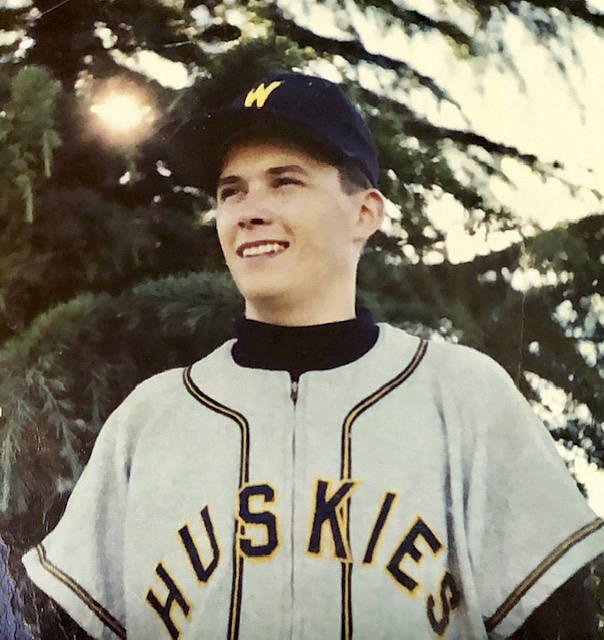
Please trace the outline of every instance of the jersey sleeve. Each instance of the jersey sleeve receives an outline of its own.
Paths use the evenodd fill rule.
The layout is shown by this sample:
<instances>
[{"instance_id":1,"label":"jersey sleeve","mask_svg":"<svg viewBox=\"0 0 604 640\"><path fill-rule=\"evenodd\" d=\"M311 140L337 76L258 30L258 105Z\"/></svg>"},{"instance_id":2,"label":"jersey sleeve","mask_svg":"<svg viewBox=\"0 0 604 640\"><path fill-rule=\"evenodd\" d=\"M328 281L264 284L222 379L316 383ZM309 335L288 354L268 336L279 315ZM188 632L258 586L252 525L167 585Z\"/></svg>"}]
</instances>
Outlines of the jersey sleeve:
<instances>
[{"instance_id":1,"label":"jersey sleeve","mask_svg":"<svg viewBox=\"0 0 604 640\"><path fill-rule=\"evenodd\" d=\"M589 508L556 449L552 437L504 370L486 357L474 373L471 414L464 417L475 425L472 445L467 447L466 470L466 526L469 555L486 630L493 638L506 638L519 628L532 611L542 603L585 564L604 551L604 523Z\"/></svg>"},{"instance_id":2,"label":"jersey sleeve","mask_svg":"<svg viewBox=\"0 0 604 640\"><path fill-rule=\"evenodd\" d=\"M122 567L124 521L126 512L129 465L129 448L126 428L128 411L126 402L112 414L99 433L91 457L71 495L63 515L56 528L39 544L24 555L23 562L30 577L36 584L66 610L69 615L93 637L105 639L126 638Z\"/></svg>"}]
</instances>

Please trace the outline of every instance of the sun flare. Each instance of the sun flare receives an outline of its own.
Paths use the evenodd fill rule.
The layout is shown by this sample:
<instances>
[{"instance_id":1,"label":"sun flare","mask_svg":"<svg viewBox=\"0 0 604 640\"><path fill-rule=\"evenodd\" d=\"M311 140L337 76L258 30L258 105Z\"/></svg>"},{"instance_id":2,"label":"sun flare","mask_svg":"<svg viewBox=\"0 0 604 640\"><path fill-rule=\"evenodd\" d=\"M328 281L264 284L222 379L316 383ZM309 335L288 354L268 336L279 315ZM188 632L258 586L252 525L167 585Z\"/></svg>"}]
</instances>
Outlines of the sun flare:
<instances>
[{"instance_id":1,"label":"sun flare","mask_svg":"<svg viewBox=\"0 0 604 640\"><path fill-rule=\"evenodd\" d=\"M112 88L96 95L90 108L90 112L95 116L96 127L103 136L111 140L123 143L134 143L146 137L151 131L155 116L153 108L139 92L125 88L120 89Z\"/></svg>"},{"instance_id":2,"label":"sun flare","mask_svg":"<svg viewBox=\"0 0 604 640\"><path fill-rule=\"evenodd\" d=\"M105 97L103 101L97 104L92 105L91 110L96 115L103 121L105 125L119 131L128 131L138 127L146 121L151 114L151 107L140 103L137 99L131 96L112 93Z\"/></svg>"}]
</instances>

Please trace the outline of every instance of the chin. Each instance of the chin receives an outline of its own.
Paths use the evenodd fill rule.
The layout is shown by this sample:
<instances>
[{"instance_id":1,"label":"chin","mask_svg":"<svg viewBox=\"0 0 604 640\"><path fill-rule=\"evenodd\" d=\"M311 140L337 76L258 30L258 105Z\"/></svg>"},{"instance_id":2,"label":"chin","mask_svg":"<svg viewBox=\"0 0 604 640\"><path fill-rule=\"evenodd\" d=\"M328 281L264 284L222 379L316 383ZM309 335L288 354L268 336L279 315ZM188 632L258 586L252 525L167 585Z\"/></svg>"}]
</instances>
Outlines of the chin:
<instances>
[{"instance_id":1,"label":"chin","mask_svg":"<svg viewBox=\"0 0 604 640\"><path fill-rule=\"evenodd\" d=\"M242 296L249 302L255 306L277 306L287 299L286 289L278 286L270 286L265 283L255 286L249 283L237 283L238 288Z\"/></svg>"}]
</instances>

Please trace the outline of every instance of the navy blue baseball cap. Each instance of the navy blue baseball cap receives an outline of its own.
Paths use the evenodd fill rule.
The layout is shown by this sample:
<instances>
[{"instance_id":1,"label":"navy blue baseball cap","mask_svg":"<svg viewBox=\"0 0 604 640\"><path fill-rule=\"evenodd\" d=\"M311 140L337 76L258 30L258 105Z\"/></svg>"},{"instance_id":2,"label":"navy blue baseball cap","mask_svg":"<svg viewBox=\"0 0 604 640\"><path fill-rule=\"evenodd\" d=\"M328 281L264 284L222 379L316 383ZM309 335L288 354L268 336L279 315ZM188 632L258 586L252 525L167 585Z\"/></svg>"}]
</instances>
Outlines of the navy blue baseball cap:
<instances>
[{"instance_id":1,"label":"navy blue baseball cap","mask_svg":"<svg viewBox=\"0 0 604 640\"><path fill-rule=\"evenodd\" d=\"M335 163L339 159L346 158L355 162L368 179L372 186L377 187L379 176L379 164L377 150L370 130L363 118L339 85L322 78L297 73L285 72L272 75L250 87L226 106L208 116L202 124L202 151L205 167L202 181L207 189L214 190L224 157L233 144L251 134L259 138L275 139L306 144L308 149L321 148Z\"/></svg>"}]
</instances>

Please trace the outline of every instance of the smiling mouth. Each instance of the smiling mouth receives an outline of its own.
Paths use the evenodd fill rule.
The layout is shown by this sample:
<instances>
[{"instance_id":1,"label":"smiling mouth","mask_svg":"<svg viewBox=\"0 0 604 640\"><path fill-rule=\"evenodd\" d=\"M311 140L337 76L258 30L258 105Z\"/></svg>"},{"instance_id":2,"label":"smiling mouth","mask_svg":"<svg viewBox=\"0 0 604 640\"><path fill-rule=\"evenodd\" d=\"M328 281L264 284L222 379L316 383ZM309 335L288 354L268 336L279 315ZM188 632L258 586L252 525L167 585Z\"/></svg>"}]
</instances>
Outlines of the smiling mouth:
<instances>
[{"instance_id":1,"label":"smiling mouth","mask_svg":"<svg viewBox=\"0 0 604 640\"><path fill-rule=\"evenodd\" d=\"M278 255L285 251L289 247L289 243L284 241L267 241L263 240L250 243L246 243L237 248L236 252L239 257L245 258L249 258L261 256L268 256L270 257Z\"/></svg>"}]
</instances>

